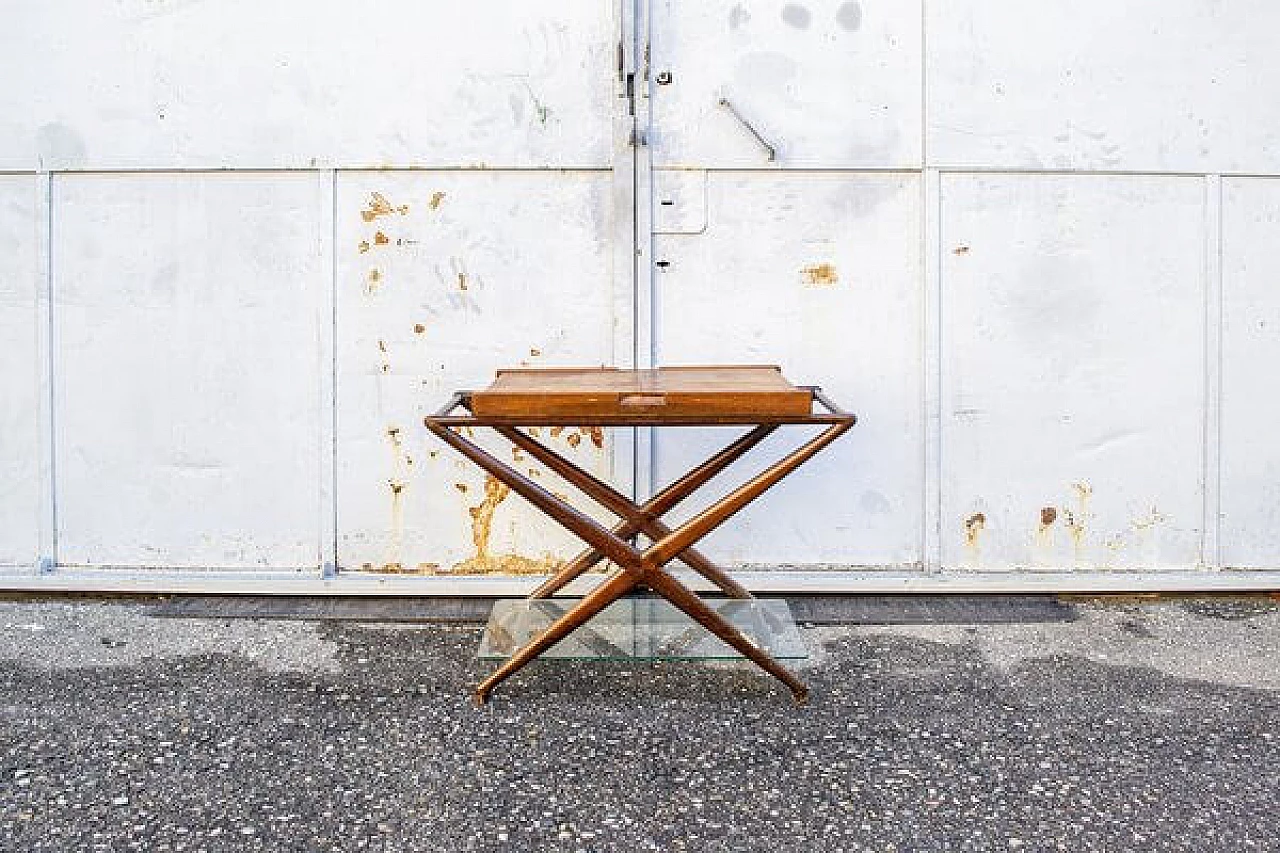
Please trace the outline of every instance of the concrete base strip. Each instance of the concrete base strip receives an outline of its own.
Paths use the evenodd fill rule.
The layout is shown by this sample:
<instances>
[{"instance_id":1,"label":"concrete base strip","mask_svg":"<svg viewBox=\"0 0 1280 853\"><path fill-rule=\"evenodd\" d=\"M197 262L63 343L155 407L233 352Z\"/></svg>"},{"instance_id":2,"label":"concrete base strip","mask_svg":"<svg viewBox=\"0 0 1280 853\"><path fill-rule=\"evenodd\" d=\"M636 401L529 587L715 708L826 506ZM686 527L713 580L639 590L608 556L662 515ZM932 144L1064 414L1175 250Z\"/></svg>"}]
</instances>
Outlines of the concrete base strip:
<instances>
[{"instance_id":1,"label":"concrete base strip","mask_svg":"<svg viewBox=\"0 0 1280 853\"><path fill-rule=\"evenodd\" d=\"M750 570L732 574L757 594L856 594L931 593L936 594L1214 592L1280 592L1280 571L1192 571L1104 572L1083 571L991 573L812 570ZM44 574L0 574L0 590L35 592L185 593L275 595L524 597L545 578L538 576L417 576L344 573L322 578L317 571L263 572L67 568ZM598 582L598 576L588 576L567 587L565 594L581 596ZM676 572L683 582L700 591L710 588L692 572Z\"/></svg>"}]
</instances>

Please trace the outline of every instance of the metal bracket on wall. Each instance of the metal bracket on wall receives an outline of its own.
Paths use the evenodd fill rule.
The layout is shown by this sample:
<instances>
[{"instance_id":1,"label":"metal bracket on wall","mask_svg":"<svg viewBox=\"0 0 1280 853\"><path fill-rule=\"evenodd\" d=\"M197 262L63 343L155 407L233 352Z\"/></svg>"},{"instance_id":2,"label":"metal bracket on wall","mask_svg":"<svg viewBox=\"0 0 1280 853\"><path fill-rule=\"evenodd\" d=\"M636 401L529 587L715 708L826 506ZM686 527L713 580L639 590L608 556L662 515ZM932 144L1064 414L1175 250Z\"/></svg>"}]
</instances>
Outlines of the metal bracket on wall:
<instances>
[{"instance_id":1,"label":"metal bracket on wall","mask_svg":"<svg viewBox=\"0 0 1280 853\"><path fill-rule=\"evenodd\" d=\"M776 147L767 141L756 129L738 110L728 98L720 97L718 104L725 108L744 126L767 153L767 159L771 162L776 161L777 157Z\"/></svg>"}]
</instances>

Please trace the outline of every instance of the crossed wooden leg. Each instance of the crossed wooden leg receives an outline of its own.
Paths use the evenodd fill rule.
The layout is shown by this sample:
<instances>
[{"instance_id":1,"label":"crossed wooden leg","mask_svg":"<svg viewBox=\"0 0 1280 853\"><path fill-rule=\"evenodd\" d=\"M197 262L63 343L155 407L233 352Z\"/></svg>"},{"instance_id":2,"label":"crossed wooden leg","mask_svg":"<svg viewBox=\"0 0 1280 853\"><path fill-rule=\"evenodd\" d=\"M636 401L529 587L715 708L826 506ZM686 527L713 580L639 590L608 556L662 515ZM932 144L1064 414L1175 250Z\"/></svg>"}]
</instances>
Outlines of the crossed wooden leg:
<instances>
[{"instance_id":1,"label":"crossed wooden leg","mask_svg":"<svg viewBox=\"0 0 1280 853\"><path fill-rule=\"evenodd\" d=\"M621 571L611 575L545 631L514 654L475 690L476 703L484 705L494 687L621 597L641 585L662 596L736 650L787 685L798 703L807 701L808 689L801 681L698 598L696 594L665 571L665 565L678 557L687 560L689 548L852 427L853 419L838 422L673 530L657 521L658 509L669 501L672 507L760 441L775 427L761 425L640 507L619 493L512 427L496 427L500 432L624 519L612 532L471 441L466 440L445 424L428 417L424 423L433 433L583 540L592 551L561 571L557 579L574 566L599 553L585 568L606 557L618 565ZM654 540L643 552L627 541L627 536L643 531ZM721 580L733 581L712 565Z\"/></svg>"},{"instance_id":2,"label":"crossed wooden leg","mask_svg":"<svg viewBox=\"0 0 1280 853\"><path fill-rule=\"evenodd\" d=\"M622 520L611 532L621 539L631 540L638 532L656 540L669 534L672 530L659 518L762 441L776 429L777 425L767 424L755 428L657 494L641 507L607 484L565 459L516 428L501 426L495 428L497 432L576 486ZM535 599L550 597L605 557L597 548L587 548L529 596ZM691 546L679 555L679 559L731 597L751 598L748 591Z\"/></svg>"}]
</instances>

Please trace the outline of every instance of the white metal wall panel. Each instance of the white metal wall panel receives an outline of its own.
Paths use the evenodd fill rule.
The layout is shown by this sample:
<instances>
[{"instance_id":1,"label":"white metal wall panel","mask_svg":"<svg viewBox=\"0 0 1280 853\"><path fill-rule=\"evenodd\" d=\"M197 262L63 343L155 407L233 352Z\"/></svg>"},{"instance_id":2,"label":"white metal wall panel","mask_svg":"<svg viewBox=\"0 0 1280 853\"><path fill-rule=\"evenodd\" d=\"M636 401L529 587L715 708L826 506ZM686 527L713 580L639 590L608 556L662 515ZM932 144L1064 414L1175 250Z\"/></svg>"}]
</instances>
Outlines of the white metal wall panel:
<instances>
[{"instance_id":1,"label":"white metal wall panel","mask_svg":"<svg viewBox=\"0 0 1280 853\"><path fill-rule=\"evenodd\" d=\"M1280 398L1275 366L1280 365L1280 267L1275 248L1280 239L1280 180L1235 178L1223 181L1223 292L1221 472L1222 564L1231 567L1274 567L1280 564Z\"/></svg>"},{"instance_id":2,"label":"white metal wall panel","mask_svg":"<svg viewBox=\"0 0 1280 853\"><path fill-rule=\"evenodd\" d=\"M319 378L318 296L326 284L328 181L311 174L189 174L58 176L53 187L56 454L59 560L71 564L156 566L295 567L317 563Z\"/></svg>"},{"instance_id":3,"label":"white metal wall panel","mask_svg":"<svg viewBox=\"0 0 1280 853\"><path fill-rule=\"evenodd\" d=\"M616 316L612 271L611 175L604 172L455 172L341 174L337 198L338 300L338 517L340 565L346 569L422 573L544 572L575 548L570 536L426 432L421 417L441 405L454 390L487 386L499 366L627 363L629 353L614 353L615 324L631 324L631 315ZM544 430L540 437L604 478L610 477L610 444L601 430ZM501 457L558 491L568 489L522 454L494 441Z\"/></svg>"},{"instance_id":4,"label":"white metal wall panel","mask_svg":"<svg viewBox=\"0 0 1280 853\"><path fill-rule=\"evenodd\" d=\"M610 158L610 110L617 34L613 5L597 0L527 3L487 0L465 3L382 2L356 5L338 0L223 0L209 4L191 0L43 1L5 4L0 55L7 57L5 85L0 86L0 169L231 168L420 165L606 166Z\"/></svg>"},{"instance_id":5,"label":"white metal wall panel","mask_svg":"<svg viewBox=\"0 0 1280 853\"><path fill-rule=\"evenodd\" d=\"M776 166L801 168L918 167L922 157L921 92L921 0L810 0L804 3L779 0L665 0L655 3L651 74L670 74L670 83L651 86L655 127L651 138L656 166L760 167L771 163L743 119L777 150ZM720 101L726 99L742 120Z\"/></svg>"},{"instance_id":6,"label":"white metal wall panel","mask_svg":"<svg viewBox=\"0 0 1280 853\"><path fill-rule=\"evenodd\" d=\"M810 465L772 490L708 540L707 553L728 563L909 565L920 561L921 458L920 355L920 183L916 175L814 173L781 175L717 172L706 176L706 227L703 233L662 235L656 238L659 362L664 364L777 362L794 382L821 384L862 419L852 432ZM728 430L676 430L658 434L658 482L666 482L731 438ZM757 461L771 460L802 441L802 432L790 427L755 451ZM690 199L680 209L698 206Z\"/></svg>"},{"instance_id":7,"label":"white metal wall panel","mask_svg":"<svg viewBox=\"0 0 1280 853\"><path fill-rule=\"evenodd\" d=\"M863 418L851 434L712 537L707 553L730 564L1011 571L1009 585L1104 570L1273 568L1280 562L1280 465L1270 378L1280 314L1270 250L1279 221L1280 123L1279 11L1266 3L961 0L682 0L440 3L261 0L54 0L7 5L0 51L8 59L0 100L0 566L30 580L32 559L55 556L63 565L230 569L218 582L254 589L270 568L343 569L428 575L545 571L574 541L424 434L421 416L456 387L482 384L501 365L778 360L796 380L822 383ZM652 459L642 431L633 472L629 436L567 430L541 436L621 485L665 480L728 437L690 429L659 437ZM367 576L346 579L364 590L426 581ZM754 464L791 446L791 435L771 440ZM635 115L620 92L635 66ZM497 442L504 459L539 471Z\"/></svg>"},{"instance_id":8,"label":"white metal wall panel","mask_svg":"<svg viewBox=\"0 0 1280 853\"><path fill-rule=\"evenodd\" d=\"M949 0L927 3L927 145L930 160L940 165L1023 169L1240 172L1274 172L1280 169L1280 54L1275 43L1280 7L1267 0L1237 0L1227 3L1198 0Z\"/></svg>"},{"instance_id":9,"label":"white metal wall panel","mask_svg":"<svg viewBox=\"0 0 1280 853\"><path fill-rule=\"evenodd\" d=\"M38 179L28 176L0 176L0 564L28 564L37 552L37 506L39 491L37 421L36 289L37 285L36 196Z\"/></svg>"},{"instance_id":10,"label":"white metal wall panel","mask_svg":"<svg viewBox=\"0 0 1280 853\"><path fill-rule=\"evenodd\" d=\"M1168 177L947 175L942 182L942 490L941 539L945 566L983 569L1035 567L1147 568L1198 565L1201 534L1205 365L1205 190L1201 179Z\"/></svg>"}]
</instances>

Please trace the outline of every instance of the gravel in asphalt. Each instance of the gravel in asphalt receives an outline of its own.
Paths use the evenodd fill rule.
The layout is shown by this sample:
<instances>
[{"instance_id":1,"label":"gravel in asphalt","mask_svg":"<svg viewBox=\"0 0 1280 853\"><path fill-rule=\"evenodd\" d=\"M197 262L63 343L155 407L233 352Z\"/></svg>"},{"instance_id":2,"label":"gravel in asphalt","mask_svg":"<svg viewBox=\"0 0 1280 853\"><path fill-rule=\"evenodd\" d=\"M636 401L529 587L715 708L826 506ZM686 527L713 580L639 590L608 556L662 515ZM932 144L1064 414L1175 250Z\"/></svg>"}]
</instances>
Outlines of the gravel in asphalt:
<instances>
[{"instance_id":1,"label":"gravel in asphalt","mask_svg":"<svg viewBox=\"0 0 1280 853\"><path fill-rule=\"evenodd\" d=\"M478 627L157 618L144 605L115 602L0 602L0 849L8 851L475 850L552 851L1280 850L1280 612L1274 602L1079 603L1074 621L1022 624L826 627L805 631L813 656L804 668L814 700L798 709L781 687L745 664L540 662L501 687L488 709L470 705L470 687L489 667L475 659Z\"/></svg>"}]
</instances>

